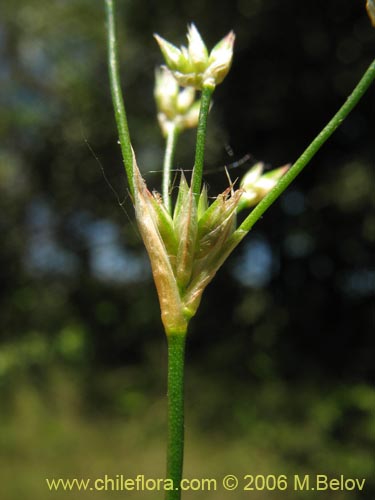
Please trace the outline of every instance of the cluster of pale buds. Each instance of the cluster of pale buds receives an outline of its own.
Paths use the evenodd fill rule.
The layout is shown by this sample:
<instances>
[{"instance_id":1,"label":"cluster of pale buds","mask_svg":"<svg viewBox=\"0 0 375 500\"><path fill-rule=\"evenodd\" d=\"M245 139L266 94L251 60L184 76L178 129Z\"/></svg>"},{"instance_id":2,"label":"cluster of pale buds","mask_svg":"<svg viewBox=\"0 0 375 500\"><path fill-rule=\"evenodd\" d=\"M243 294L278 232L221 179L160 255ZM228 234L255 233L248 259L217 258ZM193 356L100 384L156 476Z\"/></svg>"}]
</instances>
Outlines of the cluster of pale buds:
<instances>
[{"instance_id":1,"label":"cluster of pale buds","mask_svg":"<svg viewBox=\"0 0 375 500\"><path fill-rule=\"evenodd\" d=\"M223 81L231 66L235 36L232 31L215 46L209 54L207 48L194 24L191 24L188 28L188 47L182 46L180 49L156 34L155 37L163 54L166 64L172 72L180 86L190 86L200 90L205 86L209 86L214 87Z\"/></svg>"},{"instance_id":2,"label":"cluster of pale buds","mask_svg":"<svg viewBox=\"0 0 375 500\"><path fill-rule=\"evenodd\" d=\"M156 102L158 111L157 118L164 136L166 136L171 127L176 127L180 133L184 129L197 127L198 123L200 104L200 100L195 100L196 90L192 87L188 87L180 91L178 83L169 70L164 66L156 70L155 77L155 82L154 95Z\"/></svg>"},{"instance_id":3,"label":"cluster of pale buds","mask_svg":"<svg viewBox=\"0 0 375 500\"><path fill-rule=\"evenodd\" d=\"M264 163L258 162L248 171L242 179L240 185L243 190L243 192L239 206L239 210L253 207L259 203L276 185L281 178L287 171L291 165L289 164L283 166L265 173L264 174Z\"/></svg>"}]
</instances>

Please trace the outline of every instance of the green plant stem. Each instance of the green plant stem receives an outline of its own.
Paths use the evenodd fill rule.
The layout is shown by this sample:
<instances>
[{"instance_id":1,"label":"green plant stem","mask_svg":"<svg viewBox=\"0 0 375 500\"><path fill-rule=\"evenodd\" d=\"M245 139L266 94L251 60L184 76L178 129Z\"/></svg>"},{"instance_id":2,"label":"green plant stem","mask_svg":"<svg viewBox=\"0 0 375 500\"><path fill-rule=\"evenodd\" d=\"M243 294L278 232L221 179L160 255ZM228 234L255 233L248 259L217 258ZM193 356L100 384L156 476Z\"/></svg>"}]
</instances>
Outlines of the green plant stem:
<instances>
[{"instance_id":1,"label":"green plant stem","mask_svg":"<svg viewBox=\"0 0 375 500\"><path fill-rule=\"evenodd\" d=\"M167 336L168 344L168 434L167 457L167 478L173 480L174 489L170 491L166 491L165 500L180 500L181 494L179 488L182 477L184 444L184 370L185 344L186 334L179 334L171 334Z\"/></svg>"},{"instance_id":2,"label":"green plant stem","mask_svg":"<svg viewBox=\"0 0 375 500\"><path fill-rule=\"evenodd\" d=\"M204 86L202 90L201 101L197 133L196 144L195 159L191 183L193 192L197 201L199 199L202 181L206 136L207 122L211 99L215 87L211 86Z\"/></svg>"},{"instance_id":3,"label":"green plant stem","mask_svg":"<svg viewBox=\"0 0 375 500\"><path fill-rule=\"evenodd\" d=\"M248 232L263 214L276 200L311 160L321 147L339 126L356 105L375 78L375 59L370 65L353 91L344 104L329 122L312 142L278 183L258 205L254 209L246 218L235 232L233 236L238 236L244 232Z\"/></svg>"},{"instance_id":4,"label":"green plant stem","mask_svg":"<svg viewBox=\"0 0 375 500\"><path fill-rule=\"evenodd\" d=\"M120 81L118 62L118 55L116 31L115 18L115 13L114 0L105 0L107 23L108 62L109 66L109 70L110 84L113 104L123 160L128 180L130 192L134 195L133 153L124 104Z\"/></svg>"},{"instance_id":5,"label":"green plant stem","mask_svg":"<svg viewBox=\"0 0 375 500\"><path fill-rule=\"evenodd\" d=\"M168 211L171 213L172 208L170 192L172 163L173 163L176 145L179 133L177 125L172 122L169 128L166 139L166 146L163 165L163 181L162 185L163 199L165 205Z\"/></svg>"}]
</instances>

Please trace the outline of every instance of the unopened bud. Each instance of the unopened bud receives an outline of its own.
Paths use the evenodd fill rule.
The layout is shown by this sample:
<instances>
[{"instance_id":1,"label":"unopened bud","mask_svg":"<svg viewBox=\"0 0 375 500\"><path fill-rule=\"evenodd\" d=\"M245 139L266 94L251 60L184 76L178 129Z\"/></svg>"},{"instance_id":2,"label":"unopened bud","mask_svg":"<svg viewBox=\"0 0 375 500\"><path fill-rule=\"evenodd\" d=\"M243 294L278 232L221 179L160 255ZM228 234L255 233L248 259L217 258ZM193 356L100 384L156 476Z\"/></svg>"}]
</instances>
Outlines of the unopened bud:
<instances>
[{"instance_id":1,"label":"unopened bud","mask_svg":"<svg viewBox=\"0 0 375 500\"><path fill-rule=\"evenodd\" d=\"M158 35L154 34L155 39L158 43L164 57L166 63L169 68L173 70L178 68L183 62L183 56L180 50L175 46Z\"/></svg>"},{"instance_id":2,"label":"unopened bud","mask_svg":"<svg viewBox=\"0 0 375 500\"><path fill-rule=\"evenodd\" d=\"M178 84L175 79L170 72L165 67L161 67L156 70L155 75L155 82L154 95L157 105L159 111L163 113L169 118L173 118L176 113L176 107L179 90Z\"/></svg>"},{"instance_id":3,"label":"unopened bud","mask_svg":"<svg viewBox=\"0 0 375 500\"><path fill-rule=\"evenodd\" d=\"M215 46L211 52L209 58L209 65L206 71L207 77L211 77L217 85L222 82L229 71L231 66L233 55L233 49L235 38L234 32L232 30L228 35Z\"/></svg>"},{"instance_id":4,"label":"unopened bud","mask_svg":"<svg viewBox=\"0 0 375 500\"><path fill-rule=\"evenodd\" d=\"M180 90L178 83L169 70L165 66L156 70L155 77L155 85L154 94L158 110L157 118L164 136L167 136L171 128L177 128L180 132L185 129L189 128L193 128L197 126L199 117L200 101L195 101L195 92L194 88L190 87Z\"/></svg>"},{"instance_id":5,"label":"unopened bud","mask_svg":"<svg viewBox=\"0 0 375 500\"><path fill-rule=\"evenodd\" d=\"M185 129L189 128L193 128L197 127L199 119L200 107L200 100L196 101L184 115L181 115L179 123L181 128Z\"/></svg>"},{"instance_id":6,"label":"unopened bud","mask_svg":"<svg viewBox=\"0 0 375 500\"><path fill-rule=\"evenodd\" d=\"M239 210L252 207L258 204L276 185L280 179L286 172L291 165L287 165L263 174L264 164L260 162L252 167L243 178L241 182L241 188L243 189L243 193L241 199L238 209Z\"/></svg>"},{"instance_id":7,"label":"unopened bud","mask_svg":"<svg viewBox=\"0 0 375 500\"><path fill-rule=\"evenodd\" d=\"M193 22L188 28L188 32L187 36L188 40L188 54L191 61L194 67L195 71L204 71L207 65L208 59L208 52L206 46L203 41L199 32Z\"/></svg>"}]
</instances>

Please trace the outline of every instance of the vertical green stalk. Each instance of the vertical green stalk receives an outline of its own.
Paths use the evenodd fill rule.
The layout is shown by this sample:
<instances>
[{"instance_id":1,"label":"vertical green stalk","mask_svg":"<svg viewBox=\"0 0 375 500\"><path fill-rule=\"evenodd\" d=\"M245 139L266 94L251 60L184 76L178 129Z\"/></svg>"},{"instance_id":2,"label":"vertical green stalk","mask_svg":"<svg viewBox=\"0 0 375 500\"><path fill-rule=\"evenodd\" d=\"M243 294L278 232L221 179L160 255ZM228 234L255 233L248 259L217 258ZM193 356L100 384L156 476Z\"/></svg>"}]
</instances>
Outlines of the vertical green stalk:
<instances>
[{"instance_id":1,"label":"vertical green stalk","mask_svg":"<svg viewBox=\"0 0 375 500\"><path fill-rule=\"evenodd\" d=\"M267 210L311 160L327 140L341 124L347 116L357 104L370 85L375 79L375 59L370 65L359 82L344 104L297 160L294 164L262 201L256 206L239 227L233 236L236 237L241 233L248 232L262 215Z\"/></svg>"},{"instance_id":2,"label":"vertical green stalk","mask_svg":"<svg viewBox=\"0 0 375 500\"><path fill-rule=\"evenodd\" d=\"M186 334L177 333L179 334L171 334L167 336L168 344L168 434L167 457L167 478L173 480L174 489L170 491L166 491L165 500L180 500L181 494L179 488L182 477L183 464L184 442L184 369L185 347Z\"/></svg>"},{"instance_id":3,"label":"vertical green stalk","mask_svg":"<svg viewBox=\"0 0 375 500\"><path fill-rule=\"evenodd\" d=\"M112 98L119 137L123 160L128 180L130 192L134 195L133 157L133 153L126 115L120 81L118 62L118 55L116 31L115 19L114 0L105 0L107 23L107 34L108 52L109 74Z\"/></svg>"},{"instance_id":4,"label":"vertical green stalk","mask_svg":"<svg viewBox=\"0 0 375 500\"><path fill-rule=\"evenodd\" d=\"M172 208L170 192L171 180L171 170L174 157L175 149L179 132L178 128L175 123L171 123L168 130L166 141L166 146L163 165L163 181L162 185L163 199L165 205L168 211L171 213Z\"/></svg>"},{"instance_id":5,"label":"vertical green stalk","mask_svg":"<svg viewBox=\"0 0 375 500\"><path fill-rule=\"evenodd\" d=\"M193 192L197 201L199 197L201 189L203 171L206 134L207 122L211 99L214 91L215 87L210 85L205 85L202 90L201 101L197 133L196 146L195 159L191 183Z\"/></svg>"}]
</instances>

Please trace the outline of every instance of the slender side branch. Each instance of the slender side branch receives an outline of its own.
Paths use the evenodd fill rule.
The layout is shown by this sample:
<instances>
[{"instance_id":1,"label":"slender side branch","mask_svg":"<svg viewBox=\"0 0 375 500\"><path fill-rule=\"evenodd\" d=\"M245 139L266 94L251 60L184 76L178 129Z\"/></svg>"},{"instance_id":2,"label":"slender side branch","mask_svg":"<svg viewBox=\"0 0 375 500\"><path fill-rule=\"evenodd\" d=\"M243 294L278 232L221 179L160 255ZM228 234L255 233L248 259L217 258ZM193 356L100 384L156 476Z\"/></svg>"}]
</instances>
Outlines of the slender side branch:
<instances>
[{"instance_id":1,"label":"slender side branch","mask_svg":"<svg viewBox=\"0 0 375 500\"><path fill-rule=\"evenodd\" d=\"M356 105L375 78L375 59L369 67L353 91L344 104L298 159L285 175L281 179L279 182L259 204L254 209L246 218L235 233L239 233L248 232L263 214L276 200L311 160L321 147L339 126Z\"/></svg>"},{"instance_id":2,"label":"slender side branch","mask_svg":"<svg viewBox=\"0 0 375 500\"><path fill-rule=\"evenodd\" d=\"M198 200L200 193L202 181L204 158L206 135L207 122L211 99L215 87L209 86L204 86L202 90L200 111L197 132L195 160L191 183L193 192L196 200Z\"/></svg>"},{"instance_id":3,"label":"slender side branch","mask_svg":"<svg viewBox=\"0 0 375 500\"><path fill-rule=\"evenodd\" d=\"M179 489L182 478L184 445L184 370L185 344L186 334L171 334L167 336L168 344L168 437L167 460L167 478L173 480L174 489L170 491L166 491L165 500L180 500L181 494Z\"/></svg>"},{"instance_id":4,"label":"slender side branch","mask_svg":"<svg viewBox=\"0 0 375 500\"><path fill-rule=\"evenodd\" d=\"M171 180L171 170L175 152L176 145L179 133L178 127L173 123L171 123L167 135L166 142L166 146L163 165L163 187L162 185L163 199L164 203L167 209L171 213L172 208L170 192Z\"/></svg>"},{"instance_id":5,"label":"slender side branch","mask_svg":"<svg viewBox=\"0 0 375 500\"><path fill-rule=\"evenodd\" d=\"M109 65L109 72L111 91L116 121L124 164L128 180L130 191L133 196L134 192L133 154L124 104L120 81L118 62L118 55L116 31L114 0L105 0L107 20L108 61Z\"/></svg>"}]
</instances>

